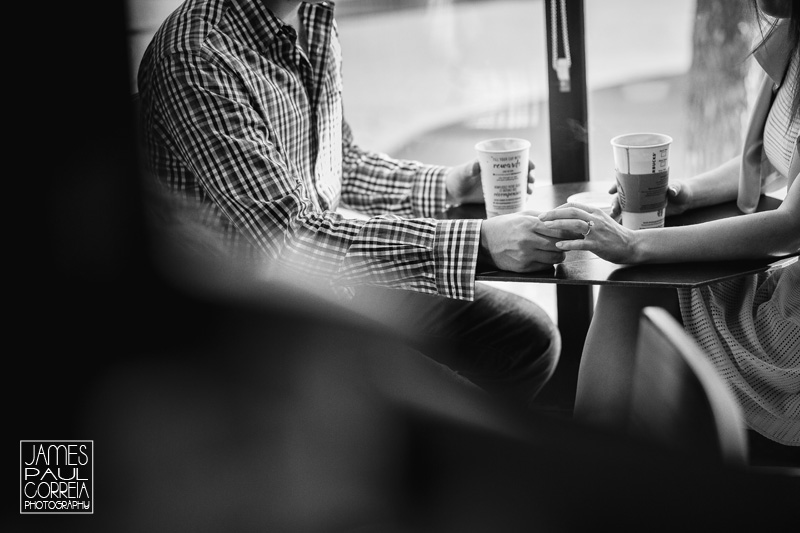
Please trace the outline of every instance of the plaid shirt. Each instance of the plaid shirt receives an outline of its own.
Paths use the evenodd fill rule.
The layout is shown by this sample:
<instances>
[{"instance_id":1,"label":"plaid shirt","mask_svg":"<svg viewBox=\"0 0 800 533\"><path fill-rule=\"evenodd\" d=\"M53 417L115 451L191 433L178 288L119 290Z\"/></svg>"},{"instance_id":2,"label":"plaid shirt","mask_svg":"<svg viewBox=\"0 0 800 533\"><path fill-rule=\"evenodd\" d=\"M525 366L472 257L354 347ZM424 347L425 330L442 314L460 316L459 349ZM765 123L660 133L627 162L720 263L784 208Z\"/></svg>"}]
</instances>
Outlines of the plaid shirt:
<instances>
[{"instance_id":1,"label":"plaid shirt","mask_svg":"<svg viewBox=\"0 0 800 533\"><path fill-rule=\"evenodd\" d=\"M298 45L295 31L255 0L187 0L163 23L144 55L138 77L144 131L151 169L171 190L203 204L207 220L222 230L225 241L234 248L245 246L275 266L298 275L321 276L342 287L367 284L412 290L462 299L472 299L480 229L480 220L438 220L433 217L445 210L445 168L394 159L356 147L342 112L341 55L331 4L301 4L300 15L307 31L308 57ZM339 204L370 215L368 220L346 219L334 212Z\"/></svg>"}]
</instances>

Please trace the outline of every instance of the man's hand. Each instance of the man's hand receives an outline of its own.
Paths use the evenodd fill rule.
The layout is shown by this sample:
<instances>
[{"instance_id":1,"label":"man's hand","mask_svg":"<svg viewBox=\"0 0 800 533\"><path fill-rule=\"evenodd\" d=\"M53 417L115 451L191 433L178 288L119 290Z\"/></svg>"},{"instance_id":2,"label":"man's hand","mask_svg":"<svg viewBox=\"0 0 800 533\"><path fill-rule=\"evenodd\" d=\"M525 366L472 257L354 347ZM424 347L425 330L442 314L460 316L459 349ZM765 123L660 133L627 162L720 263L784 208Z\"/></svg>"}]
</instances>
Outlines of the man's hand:
<instances>
[{"instance_id":1,"label":"man's hand","mask_svg":"<svg viewBox=\"0 0 800 533\"><path fill-rule=\"evenodd\" d=\"M451 167L446 174L447 203L455 205L467 203L484 203L484 198L481 183L481 174L479 162L475 159L462 165ZM535 165L529 161L529 170L528 177L527 194L532 194L533 186L535 179Z\"/></svg>"},{"instance_id":2,"label":"man's hand","mask_svg":"<svg viewBox=\"0 0 800 533\"><path fill-rule=\"evenodd\" d=\"M562 262L566 253L556 247L556 242L565 239L572 239L576 237L571 232L547 228L537 216L537 212L523 212L489 218L481 223L481 250L485 257L498 269L519 272L529 272L551 268L554 264Z\"/></svg>"}]
</instances>

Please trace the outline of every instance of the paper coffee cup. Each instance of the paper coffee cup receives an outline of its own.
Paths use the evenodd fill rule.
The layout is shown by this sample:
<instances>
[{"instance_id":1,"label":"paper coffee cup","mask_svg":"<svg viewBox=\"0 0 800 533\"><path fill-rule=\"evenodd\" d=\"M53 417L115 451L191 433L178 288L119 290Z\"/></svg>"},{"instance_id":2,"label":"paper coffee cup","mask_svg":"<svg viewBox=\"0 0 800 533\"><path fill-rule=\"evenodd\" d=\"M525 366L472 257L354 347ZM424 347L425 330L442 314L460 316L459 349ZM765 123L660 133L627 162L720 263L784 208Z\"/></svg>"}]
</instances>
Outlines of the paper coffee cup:
<instances>
[{"instance_id":1,"label":"paper coffee cup","mask_svg":"<svg viewBox=\"0 0 800 533\"><path fill-rule=\"evenodd\" d=\"M486 209L487 219L498 215L518 212L523 210L527 199L527 178L528 174L530 142L524 139L510 138L498 138L480 141L475 146L481 170L481 177Z\"/></svg>"},{"instance_id":2,"label":"paper coffee cup","mask_svg":"<svg viewBox=\"0 0 800 533\"><path fill-rule=\"evenodd\" d=\"M669 180L669 149L673 139L667 135L656 133L631 133L614 137L611 141L613 149L616 173L617 190L622 214L622 226L633 230L663 227Z\"/></svg>"}]
</instances>

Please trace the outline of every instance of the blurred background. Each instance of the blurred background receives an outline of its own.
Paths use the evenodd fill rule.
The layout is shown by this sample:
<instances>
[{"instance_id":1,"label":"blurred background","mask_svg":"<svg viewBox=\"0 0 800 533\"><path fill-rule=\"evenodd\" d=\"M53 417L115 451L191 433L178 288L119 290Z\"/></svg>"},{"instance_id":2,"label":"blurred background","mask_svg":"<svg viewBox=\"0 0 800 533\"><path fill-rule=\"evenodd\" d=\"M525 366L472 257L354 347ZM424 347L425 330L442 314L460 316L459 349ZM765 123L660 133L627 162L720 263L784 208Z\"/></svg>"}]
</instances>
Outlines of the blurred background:
<instances>
[{"instance_id":1,"label":"blurred background","mask_svg":"<svg viewBox=\"0 0 800 533\"><path fill-rule=\"evenodd\" d=\"M537 168L537 186L552 184L547 78L551 62L547 55L545 2L554 0L338 0L335 7L343 53L345 115L360 145L398 157L445 165L462 163L474 157L474 144L487 137L512 136L531 140L531 157ZM710 168L734 156L739 150L749 102L754 93L757 71L748 55L754 36L754 15L747 1L711 0L586 0L585 5L585 33L588 100L588 131L590 180L614 180L610 139L620 133L652 130L672 136L670 178L686 177ZM132 91L139 62L153 33L181 0L128 0ZM546 284L497 284L501 288L535 299L556 321L555 286Z\"/></svg>"}]
</instances>

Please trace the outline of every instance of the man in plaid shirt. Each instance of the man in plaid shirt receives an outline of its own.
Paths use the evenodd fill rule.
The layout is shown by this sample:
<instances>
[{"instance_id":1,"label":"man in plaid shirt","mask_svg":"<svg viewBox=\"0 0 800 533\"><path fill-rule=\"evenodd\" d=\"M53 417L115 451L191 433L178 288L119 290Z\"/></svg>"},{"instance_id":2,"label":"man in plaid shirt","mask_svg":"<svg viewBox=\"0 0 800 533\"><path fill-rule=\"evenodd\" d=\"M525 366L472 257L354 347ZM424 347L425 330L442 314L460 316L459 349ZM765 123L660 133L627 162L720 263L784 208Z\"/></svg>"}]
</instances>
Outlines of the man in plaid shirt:
<instances>
[{"instance_id":1,"label":"man in plaid shirt","mask_svg":"<svg viewBox=\"0 0 800 533\"><path fill-rule=\"evenodd\" d=\"M357 147L342 113L341 53L331 2L288 0L186 0L161 26L143 57L138 78L142 122L150 169L172 192L203 206L205 222L220 230L227 245L249 257L264 259L269 267L300 278L324 279L340 292L346 292L352 306L411 330L422 351L498 395L528 404L553 373L560 348L559 333L545 312L527 299L474 283L478 265L516 271L530 271L550 267L565 257L555 246L559 236L530 214L505 215L485 220L444 220L435 218L449 205L482 200L479 166L475 160L454 168L395 160ZM369 215L368 220L345 218L335 212L340 205Z\"/></svg>"}]
</instances>

